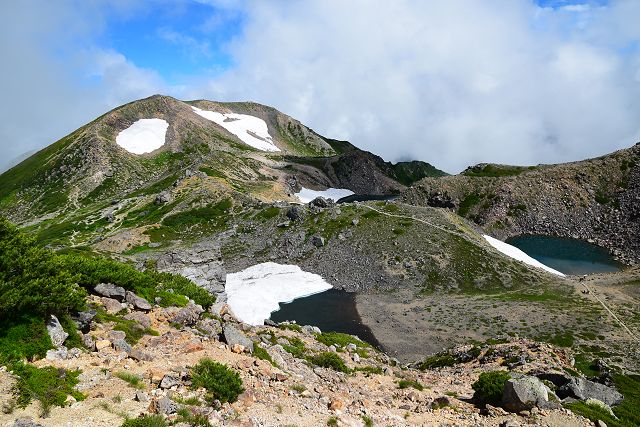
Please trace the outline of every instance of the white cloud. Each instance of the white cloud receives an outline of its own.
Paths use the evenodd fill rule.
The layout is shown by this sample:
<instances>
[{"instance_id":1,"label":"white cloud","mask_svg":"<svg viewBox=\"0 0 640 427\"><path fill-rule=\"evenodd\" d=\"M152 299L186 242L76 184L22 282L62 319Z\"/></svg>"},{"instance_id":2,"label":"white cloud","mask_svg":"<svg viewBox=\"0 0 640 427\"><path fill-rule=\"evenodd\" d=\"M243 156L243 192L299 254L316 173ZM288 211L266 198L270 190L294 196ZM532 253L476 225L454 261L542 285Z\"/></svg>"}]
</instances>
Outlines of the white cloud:
<instances>
[{"instance_id":1,"label":"white cloud","mask_svg":"<svg viewBox=\"0 0 640 427\"><path fill-rule=\"evenodd\" d=\"M193 89L213 98L251 99L274 106L298 118L326 136L345 139L392 160L416 156L454 172L479 161L528 164L573 160L601 154L633 144L640 136L640 87L638 83L638 51L621 53L621 47L640 38L636 23L640 18L639 2L621 1L609 7L573 7L571 11L538 8L527 0L474 2L455 0L445 2L312 0L304 2L250 2L243 12L247 15L245 31L229 47L236 66L221 77Z\"/></svg>"}]
</instances>

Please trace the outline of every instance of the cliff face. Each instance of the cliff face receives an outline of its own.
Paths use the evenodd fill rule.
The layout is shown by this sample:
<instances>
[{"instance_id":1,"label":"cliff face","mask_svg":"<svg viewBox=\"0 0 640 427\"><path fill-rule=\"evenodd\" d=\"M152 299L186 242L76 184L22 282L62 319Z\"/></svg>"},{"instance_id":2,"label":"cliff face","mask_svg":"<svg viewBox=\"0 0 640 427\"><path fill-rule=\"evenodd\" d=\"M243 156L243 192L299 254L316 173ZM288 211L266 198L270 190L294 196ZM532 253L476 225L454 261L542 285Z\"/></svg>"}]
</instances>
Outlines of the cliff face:
<instances>
[{"instance_id":1,"label":"cliff face","mask_svg":"<svg viewBox=\"0 0 640 427\"><path fill-rule=\"evenodd\" d=\"M531 167L517 167L497 165L479 165L468 169L459 175L435 179L424 179L403 193L402 200L408 203L449 208L470 219L495 236L503 238L521 234L540 234L577 238L591 241L608 249L622 261L628 263L640 262L640 169L640 144L632 147L598 158L572 163Z\"/></svg>"}]
</instances>

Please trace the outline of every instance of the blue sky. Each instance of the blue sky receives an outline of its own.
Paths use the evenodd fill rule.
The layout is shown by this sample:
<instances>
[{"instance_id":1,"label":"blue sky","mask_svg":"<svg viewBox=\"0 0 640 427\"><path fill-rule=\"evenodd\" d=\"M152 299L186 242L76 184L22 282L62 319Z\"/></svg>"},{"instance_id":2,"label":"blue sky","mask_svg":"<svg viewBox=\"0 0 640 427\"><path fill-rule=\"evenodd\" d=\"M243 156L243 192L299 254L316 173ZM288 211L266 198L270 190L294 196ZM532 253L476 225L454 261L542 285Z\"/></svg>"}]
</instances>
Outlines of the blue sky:
<instances>
[{"instance_id":1,"label":"blue sky","mask_svg":"<svg viewBox=\"0 0 640 427\"><path fill-rule=\"evenodd\" d=\"M26 151L42 148L116 106L160 92L181 99L250 100L270 105L296 118L325 136L348 140L391 161L413 158L428 161L452 173L479 162L532 164L568 161L595 156L632 145L640 139L640 1L634 0L447 0L426 2L414 0L80 0L22 0L18 2L0 2L0 51L4 64L0 88L0 164Z\"/></svg>"}]
</instances>

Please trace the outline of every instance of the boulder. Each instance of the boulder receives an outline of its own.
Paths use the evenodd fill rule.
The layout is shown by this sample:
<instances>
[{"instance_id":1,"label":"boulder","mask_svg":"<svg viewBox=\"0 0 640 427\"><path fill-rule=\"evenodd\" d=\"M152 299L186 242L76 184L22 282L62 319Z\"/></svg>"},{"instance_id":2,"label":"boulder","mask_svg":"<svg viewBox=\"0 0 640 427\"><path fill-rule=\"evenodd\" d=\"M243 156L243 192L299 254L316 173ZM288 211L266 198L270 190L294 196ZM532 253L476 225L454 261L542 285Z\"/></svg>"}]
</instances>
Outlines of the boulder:
<instances>
[{"instance_id":1,"label":"boulder","mask_svg":"<svg viewBox=\"0 0 640 427\"><path fill-rule=\"evenodd\" d=\"M41 424L35 422L30 418L19 418L14 421L13 426L14 427L46 427Z\"/></svg>"},{"instance_id":2,"label":"boulder","mask_svg":"<svg viewBox=\"0 0 640 427\"><path fill-rule=\"evenodd\" d=\"M161 205L162 204L171 203L172 199L171 193L167 191L164 191L155 196L157 197L155 199L155 204Z\"/></svg>"},{"instance_id":3,"label":"boulder","mask_svg":"<svg viewBox=\"0 0 640 427\"><path fill-rule=\"evenodd\" d=\"M169 415L173 414L177 412L179 408L178 404L169 398L168 397L164 397L156 401L155 408L156 412L160 414Z\"/></svg>"},{"instance_id":4,"label":"boulder","mask_svg":"<svg viewBox=\"0 0 640 427\"><path fill-rule=\"evenodd\" d=\"M301 207L297 206L292 206L287 210L286 215L291 221L296 221L300 220L303 214L303 210Z\"/></svg>"},{"instance_id":5,"label":"boulder","mask_svg":"<svg viewBox=\"0 0 640 427\"><path fill-rule=\"evenodd\" d=\"M74 322L79 330L85 333L89 331L93 320L97 314L97 310L88 310L79 312L75 313L72 313L70 317Z\"/></svg>"},{"instance_id":6,"label":"boulder","mask_svg":"<svg viewBox=\"0 0 640 427\"><path fill-rule=\"evenodd\" d=\"M528 376L510 378L505 384L502 399L502 406L507 410L511 412L518 412L532 409L533 407L540 406L544 407L549 400L547 387L537 378Z\"/></svg>"},{"instance_id":7,"label":"boulder","mask_svg":"<svg viewBox=\"0 0 640 427\"><path fill-rule=\"evenodd\" d=\"M321 247L325 245L325 241L324 237L315 235L317 236L313 236L311 240L312 244L316 247Z\"/></svg>"},{"instance_id":8,"label":"boulder","mask_svg":"<svg viewBox=\"0 0 640 427\"><path fill-rule=\"evenodd\" d=\"M69 334L65 332L57 317L52 314L46 324L47 331L50 337L52 344L56 347L60 347L62 345L69 335Z\"/></svg>"},{"instance_id":9,"label":"boulder","mask_svg":"<svg viewBox=\"0 0 640 427\"><path fill-rule=\"evenodd\" d=\"M87 334L83 334L82 337L82 341L84 346L90 351L94 351L96 347L96 342L94 338L91 335Z\"/></svg>"},{"instance_id":10,"label":"boulder","mask_svg":"<svg viewBox=\"0 0 640 427\"><path fill-rule=\"evenodd\" d=\"M120 352L124 352L128 354L132 351L132 349L130 345L123 339L115 339L112 344L115 350Z\"/></svg>"},{"instance_id":11,"label":"boulder","mask_svg":"<svg viewBox=\"0 0 640 427\"><path fill-rule=\"evenodd\" d=\"M592 398L601 401L610 406L616 405L622 402L623 397L618 391L611 387L582 378L572 378L567 384L557 389L556 392L560 398L572 397L581 400L585 400Z\"/></svg>"},{"instance_id":12,"label":"boulder","mask_svg":"<svg viewBox=\"0 0 640 427\"><path fill-rule=\"evenodd\" d=\"M94 292L98 295L109 298L115 299L119 301L123 301L125 299L126 293L125 289L110 283L100 283L94 287Z\"/></svg>"},{"instance_id":13,"label":"boulder","mask_svg":"<svg viewBox=\"0 0 640 427\"><path fill-rule=\"evenodd\" d=\"M200 317L204 310L201 306L191 303L181 309L172 317L171 321L182 325L189 326L195 325L198 321Z\"/></svg>"},{"instance_id":14,"label":"boulder","mask_svg":"<svg viewBox=\"0 0 640 427\"><path fill-rule=\"evenodd\" d=\"M148 311L152 309L151 304L145 299L136 295L132 292L128 291L127 290L125 299L128 303L132 304L135 308L139 310Z\"/></svg>"},{"instance_id":15,"label":"boulder","mask_svg":"<svg viewBox=\"0 0 640 427\"><path fill-rule=\"evenodd\" d=\"M128 354L129 358L139 361L152 361L154 360L153 356L138 349L132 349Z\"/></svg>"},{"instance_id":16,"label":"boulder","mask_svg":"<svg viewBox=\"0 0 640 427\"><path fill-rule=\"evenodd\" d=\"M229 346L229 347L234 348L234 346L239 345L243 346L248 352L253 353L254 345L252 341L243 333L239 330L233 326L229 324L225 324L223 328L223 333L225 341Z\"/></svg>"},{"instance_id":17,"label":"boulder","mask_svg":"<svg viewBox=\"0 0 640 427\"><path fill-rule=\"evenodd\" d=\"M175 386L179 386L181 383L180 378L179 378L175 375L170 374L166 374L162 379L159 386L163 389L167 389Z\"/></svg>"},{"instance_id":18,"label":"boulder","mask_svg":"<svg viewBox=\"0 0 640 427\"><path fill-rule=\"evenodd\" d=\"M100 300L106 311L110 314L115 314L119 312L124 309L123 308L122 303L121 303L115 299L107 297L102 297L101 300Z\"/></svg>"},{"instance_id":19,"label":"boulder","mask_svg":"<svg viewBox=\"0 0 640 427\"><path fill-rule=\"evenodd\" d=\"M98 340L97 342L96 340L95 346L97 351L100 351L107 348L111 347L111 341L107 340Z\"/></svg>"},{"instance_id":20,"label":"boulder","mask_svg":"<svg viewBox=\"0 0 640 427\"><path fill-rule=\"evenodd\" d=\"M133 312L124 316L124 319L129 320L135 321L142 329L145 329L150 328L152 323L150 318L146 314L139 312Z\"/></svg>"},{"instance_id":21,"label":"boulder","mask_svg":"<svg viewBox=\"0 0 640 427\"><path fill-rule=\"evenodd\" d=\"M215 337L219 336L222 331L222 326L218 320L214 319L206 318L208 319L203 319L199 320L196 324L196 328L210 337Z\"/></svg>"},{"instance_id":22,"label":"boulder","mask_svg":"<svg viewBox=\"0 0 640 427\"><path fill-rule=\"evenodd\" d=\"M329 201L323 197L322 196L318 196L310 202L309 201L309 205L316 207L323 208L327 208L329 205Z\"/></svg>"}]
</instances>

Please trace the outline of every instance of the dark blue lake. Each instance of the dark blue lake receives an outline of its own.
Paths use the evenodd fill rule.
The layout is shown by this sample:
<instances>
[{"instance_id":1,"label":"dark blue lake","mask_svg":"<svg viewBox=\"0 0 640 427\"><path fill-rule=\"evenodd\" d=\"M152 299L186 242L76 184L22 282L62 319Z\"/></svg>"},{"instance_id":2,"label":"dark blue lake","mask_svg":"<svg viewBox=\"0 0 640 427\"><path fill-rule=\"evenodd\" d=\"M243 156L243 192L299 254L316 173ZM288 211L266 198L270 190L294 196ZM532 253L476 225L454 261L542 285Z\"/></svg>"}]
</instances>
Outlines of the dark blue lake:
<instances>
[{"instance_id":1,"label":"dark blue lake","mask_svg":"<svg viewBox=\"0 0 640 427\"><path fill-rule=\"evenodd\" d=\"M548 266L568 275L581 275L599 273L615 272L623 269L623 265L616 261L606 249L600 247L581 240L537 235L523 235L507 239L506 242L522 250L530 256Z\"/></svg>"},{"instance_id":2,"label":"dark blue lake","mask_svg":"<svg viewBox=\"0 0 640 427\"><path fill-rule=\"evenodd\" d=\"M362 323L356 307L355 294L340 290L330 289L330 290L302 298L297 299L290 303L280 303L281 309L271 314L271 320L278 322L295 320L299 325L311 325L319 327L324 332L339 332L354 335L380 349L380 344L367 326Z\"/></svg>"}]
</instances>

